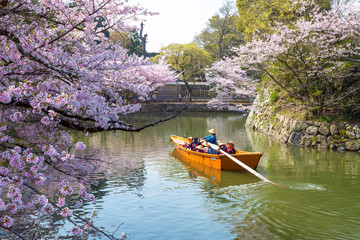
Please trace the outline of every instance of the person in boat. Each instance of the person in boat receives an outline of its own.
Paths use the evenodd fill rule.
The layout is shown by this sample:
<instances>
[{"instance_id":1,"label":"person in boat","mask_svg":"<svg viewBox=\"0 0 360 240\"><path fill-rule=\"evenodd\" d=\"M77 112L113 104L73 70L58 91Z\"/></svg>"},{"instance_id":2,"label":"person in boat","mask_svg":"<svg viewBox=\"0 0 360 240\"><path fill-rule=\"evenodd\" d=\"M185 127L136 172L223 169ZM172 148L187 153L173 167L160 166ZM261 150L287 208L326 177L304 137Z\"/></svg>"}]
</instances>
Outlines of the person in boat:
<instances>
[{"instance_id":1,"label":"person in boat","mask_svg":"<svg viewBox=\"0 0 360 240\"><path fill-rule=\"evenodd\" d=\"M227 148L225 143L220 143L222 142L218 141L218 145L220 148L222 150L226 152L227 152ZM219 154L221 154L220 151Z\"/></svg>"},{"instance_id":2,"label":"person in boat","mask_svg":"<svg viewBox=\"0 0 360 240\"><path fill-rule=\"evenodd\" d=\"M194 138L190 146L190 149L194 151L196 151L196 147L200 144L198 138Z\"/></svg>"},{"instance_id":3,"label":"person in boat","mask_svg":"<svg viewBox=\"0 0 360 240\"><path fill-rule=\"evenodd\" d=\"M234 143L231 141L228 143L227 152L227 153L231 154L235 154L236 152Z\"/></svg>"},{"instance_id":4,"label":"person in boat","mask_svg":"<svg viewBox=\"0 0 360 240\"><path fill-rule=\"evenodd\" d=\"M196 147L196 152L203 153L204 153L204 149L202 145L200 145Z\"/></svg>"},{"instance_id":5,"label":"person in boat","mask_svg":"<svg viewBox=\"0 0 360 240\"><path fill-rule=\"evenodd\" d=\"M191 149L191 146L193 142L194 141L192 137L191 136L187 138L188 142L189 143L185 144L185 148L190 149Z\"/></svg>"},{"instance_id":6,"label":"person in boat","mask_svg":"<svg viewBox=\"0 0 360 240\"><path fill-rule=\"evenodd\" d=\"M206 137L202 138L204 140L208 142L213 144L218 145L217 143L216 130L214 129L210 129L209 131L210 135Z\"/></svg>"},{"instance_id":7,"label":"person in boat","mask_svg":"<svg viewBox=\"0 0 360 240\"><path fill-rule=\"evenodd\" d=\"M216 130L214 129L210 129L209 131L210 135L206 137L202 138L204 140L208 142L213 144L218 145L217 140L216 134ZM208 152L210 154L217 154L217 151L216 150L211 148L210 146Z\"/></svg>"},{"instance_id":8,"label":"person in boat","mask_svg":"<svg viewBox=\"0 0 360 240\"><path fill-rule=\"evenodd\" d=\"M203 152L205 153L209 153L208 150L209 152L209 148L210 148L208 143L207 142L203 142Z\"/></svg>"}]
</instances>

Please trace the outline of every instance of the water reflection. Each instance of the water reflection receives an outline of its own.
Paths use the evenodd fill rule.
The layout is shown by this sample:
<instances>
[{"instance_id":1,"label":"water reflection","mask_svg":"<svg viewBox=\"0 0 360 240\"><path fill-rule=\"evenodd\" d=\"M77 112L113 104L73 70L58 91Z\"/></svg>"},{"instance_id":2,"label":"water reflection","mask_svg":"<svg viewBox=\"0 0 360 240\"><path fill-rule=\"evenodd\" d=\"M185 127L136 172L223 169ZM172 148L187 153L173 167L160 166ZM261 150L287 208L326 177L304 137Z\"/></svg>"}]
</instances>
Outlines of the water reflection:
<instances>
[{"instance_id":1,"label":"water reflection","mask_svg":"<svg viewBox=\"0 0 360 240\"><path fill-rule=\"evenodd\" d=\"M196 179L200 177L206 179L206 181L215 185L220 188L227 187L233 185L241 185L255 182L259 181L257 178L250 174L246 171L223 171L206 166L201 164L197 162L191 161L178 155L177 156L178 151L174 150L171 155L171 156L175 158L186 168L189 173L189 178Z\"/></svg>"},{"instance_id":2,"label":"water reflection","mask_svg":"<svg viewBox=\"0 0 360 240\"><path fill-rule=\"evenodd\" d=\"M340 178L346 177L347 178L358 178L360 171L360 167L359 154L355 152L340 152L329 150L299 147L279 142L275 139L267 135L247 129L246 129L250 142L254 149L261 149L264 153L260 163L260 167L266 168L274 173L279 172L286 172L290 174L301 175L305 174L309 176L313 173L325 175L331 178L337 177Z\"/></svg>"}]
</instances>

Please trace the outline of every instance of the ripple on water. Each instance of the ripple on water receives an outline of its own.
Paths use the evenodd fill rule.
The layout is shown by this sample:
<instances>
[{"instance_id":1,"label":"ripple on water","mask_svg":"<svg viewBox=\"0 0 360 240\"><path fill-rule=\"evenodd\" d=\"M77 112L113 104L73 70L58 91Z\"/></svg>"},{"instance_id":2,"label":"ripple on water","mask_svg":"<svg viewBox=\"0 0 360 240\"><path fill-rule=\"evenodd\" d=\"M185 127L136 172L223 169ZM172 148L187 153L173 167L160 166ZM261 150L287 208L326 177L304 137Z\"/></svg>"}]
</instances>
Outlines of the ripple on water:
<instances>
[{"instance_id":1,"label":"ripple on water","mask_svg":"<svg viewBox=\"0 0 360 240\"><path fill-rule=\"evenodd\" d=\"M334 227L339 220L348 218L347 214L341 212L341 209L335 208L331 209L324 207L328 197L326 188L320 185L309 183L286 183L287 189L283 189L263 182L258 182L237 186L231 186L223 188L215 188L211 190L213 197L216 201L212 201L208 203L209 209L215 213L220 221L231 222L234 227L232 231L237 233L239 239L255 238L264 239L320 239L330 239L337 233L338 229ZM354 239L352 234L345 234L341 235L347 239Z\"/></svg>"},{"instance_id":2,"label":"ripple on water","mask_svg":"<svg viewBox=\"0 0 360 240\"><path fill-rule=\"evenodd\" d=\"M297 183L293 184L287 184L287 187L291 189L301 190L305 190L320 191L324 191L328 190L324 187L323 186L311 183Z\"/></svg>"}]
</instances>

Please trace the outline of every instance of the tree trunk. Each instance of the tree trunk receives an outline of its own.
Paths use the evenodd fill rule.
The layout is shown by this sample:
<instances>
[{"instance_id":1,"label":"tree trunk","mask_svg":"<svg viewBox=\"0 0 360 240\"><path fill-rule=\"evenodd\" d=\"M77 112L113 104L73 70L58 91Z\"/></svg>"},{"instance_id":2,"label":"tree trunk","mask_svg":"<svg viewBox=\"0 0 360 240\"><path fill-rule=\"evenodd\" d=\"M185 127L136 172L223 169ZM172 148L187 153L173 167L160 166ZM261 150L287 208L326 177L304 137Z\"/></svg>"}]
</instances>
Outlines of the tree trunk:
<instances>
[{"instance_id":1,"label":"tree trunk","mask_svg":"<svg viewBox=\"0 0 360 240\"><path fill-rule=\"evenodd\" d=\"M188 100L190 102L192 102L192 89L187 81L184 81L184 82L189 93Z\"/></svg>"},{"instance_id":2,"label":"tree trunk","mask_svg":"<svg viewBox=\"0 0 360 240\"><path fill-rule=\"evenodd\" d=\"M145 59L147 57L146 48L147 35L146 33L143 37L143 31L144 25L145 24L141 23L140 35L140 39L142 44L142 53Z\"/></svg>"}]
</instances>

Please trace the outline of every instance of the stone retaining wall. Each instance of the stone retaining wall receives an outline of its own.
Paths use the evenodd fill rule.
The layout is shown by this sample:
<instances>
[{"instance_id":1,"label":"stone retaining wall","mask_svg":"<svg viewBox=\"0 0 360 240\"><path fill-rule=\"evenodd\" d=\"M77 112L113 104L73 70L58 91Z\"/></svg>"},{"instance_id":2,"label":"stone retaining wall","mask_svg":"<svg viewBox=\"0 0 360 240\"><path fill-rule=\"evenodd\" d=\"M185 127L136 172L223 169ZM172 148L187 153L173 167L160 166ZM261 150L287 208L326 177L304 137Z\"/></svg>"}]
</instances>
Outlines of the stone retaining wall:
<instances>
[{"instance_id":1,"label":"stone retaining wall","mask_svg":"<svg viewBox=\"0 0 360 240\"><path fill-rule=\"evenodd\" d=\"M360 151L360 125L343 123L344 122L334 123L307 121L300 121L279 114L274 112L273 107L265 103L259 104L258 98L255 102L256 104L250 113L247 119L246 126L260 131L273 136L283 142L301 146L321 148L324 149L335 149L339 151L349 150L350 151Z\"/></svg>"}]
</instances>

